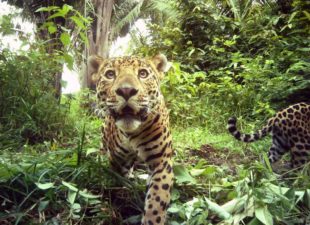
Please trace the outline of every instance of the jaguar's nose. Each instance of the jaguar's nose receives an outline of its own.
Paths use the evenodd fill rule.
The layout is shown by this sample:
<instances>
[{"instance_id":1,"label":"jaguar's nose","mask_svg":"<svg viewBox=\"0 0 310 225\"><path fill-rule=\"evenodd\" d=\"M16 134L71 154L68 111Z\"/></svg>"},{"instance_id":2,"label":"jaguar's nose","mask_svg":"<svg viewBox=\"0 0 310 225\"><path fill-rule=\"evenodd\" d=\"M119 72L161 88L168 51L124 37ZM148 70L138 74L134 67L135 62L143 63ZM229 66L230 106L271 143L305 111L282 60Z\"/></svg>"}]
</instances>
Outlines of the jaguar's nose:
<instances>
[{"instance_id":1,"label":"jaguar's nose","mask_svg":"<svg viewBox=\"0 0 310 225\"><path fill-rule=\"evenodd\" d=\"M134 88L130 88L126 87L127 88L119 88L116 90L116 94L123 97L126 101L129 101L127 100L138 93L138 90Z\"/></svg>"}]
</instances>

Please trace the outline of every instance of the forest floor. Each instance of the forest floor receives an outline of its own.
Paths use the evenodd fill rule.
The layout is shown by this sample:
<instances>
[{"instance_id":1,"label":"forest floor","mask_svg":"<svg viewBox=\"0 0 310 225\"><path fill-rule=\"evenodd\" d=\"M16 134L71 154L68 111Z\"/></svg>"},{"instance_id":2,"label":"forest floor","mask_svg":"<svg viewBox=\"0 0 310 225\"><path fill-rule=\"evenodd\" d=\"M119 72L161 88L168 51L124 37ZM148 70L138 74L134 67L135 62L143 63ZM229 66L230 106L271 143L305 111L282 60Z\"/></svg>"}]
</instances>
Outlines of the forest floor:
<instances>
[{"instance_id":1,"label":"forest floor","mask_svg":"<svg viewBox=\"0 0 310 225\"><path fill-rule=\"evenodd\" d=\"M23 145L18 152L7 150L1 151L0 164L0 171L2 175L0 179L0 224L78 224L101 224L105 225L138 224L143 210L147 173L143 166L138 166L132 178L128 179L120 176L109 169L108 158L97 151L100 143L100 129L101 121L97 119L88 119L80 124L78 136L72 139L64 138L64 142L46 142L35 145ZM281 224L284 219L292 224L304 223L305 219L310 217L308 208L310 203L309 176L303 175L293 175L288 178L284 178L272 172L268 166L263 164L270 139L249 145L235 141L228 133L215 134L202 127L193 127L183 128L175 127L171 130L173 135L175 184L172 193L172 200L168 212L168 224L173 225L234 224L244 223L259 224Z\"/></svg>"},{"instance_id":2,"label":"forest floor","mask_svg":"<svg viewBox=\"0 0 310 225\"><path fill-rule=\"evenodd\" d=\"M232 150L225 148L221 150L217 149L212 146L208 144L204 144L206 145L202 145L199 149L190 149L189 155L191 156L189 159L189 163L195 164L196 163L202 158L207 160L208 164L212 165L221 166L227 166L231 171L235 171L237 165L245 164L247 165L251 164L252 161L257 160L258 160L258 156L251 152L249 152L249 153L246 157L240 153L232 151Z\"/></svg>"}]
</instances>

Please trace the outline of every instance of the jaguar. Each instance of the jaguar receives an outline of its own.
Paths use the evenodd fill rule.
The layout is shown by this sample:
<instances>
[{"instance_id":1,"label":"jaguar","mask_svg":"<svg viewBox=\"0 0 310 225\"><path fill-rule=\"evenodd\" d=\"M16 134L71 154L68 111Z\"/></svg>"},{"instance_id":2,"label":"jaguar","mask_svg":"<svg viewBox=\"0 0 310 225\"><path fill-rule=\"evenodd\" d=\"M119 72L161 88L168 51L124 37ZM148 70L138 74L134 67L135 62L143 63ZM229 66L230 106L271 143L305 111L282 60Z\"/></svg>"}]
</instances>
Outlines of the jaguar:
<instances>
[{"instance_id":1,"label":"jaguar","mask_svg":"<svg viewBox=\"0 0 310 225\"><path fill-rule=\"evenodd\" d=\"M107 153L112 169L127 177L136 161L145 163L149 172L144 208L141 225L162 225L165 223L167 210L170 200L170 194L173 183L172 154L172 141L169 126L169 116L168 111L165 105L164 98L160 90L160 84L169 65L166 57L162 54L159 54L154 57L148 58L133 56L128 56L105 59L99 56L91 56L88 61L88 65L91 69L93 82L96 83L97 104L101 115L104 115L104 120L102 128L102 145L101 150Z\"/></svg>"},{"instance_id":2,"label":"jaguar","mask_svg":"<svg viewBox=\"0 0 310 225\"><path fill-rule=\"evenodd\" d=\"M268 120L267 124L260 130L252 134L243 134L236 128L237 120L235 117L231 117L228 121L228 131L238 140L245 142L253 142L263 138L268 134L271 133L272 137L272 145L269 150L268 155L269 162L273 165L286 153L290 152L291 159L289 167L294 168L299 168L309 161L310 149L310 104L303 102L301 103L294 104L278 112Z\"/></svg>"}]
</instances>

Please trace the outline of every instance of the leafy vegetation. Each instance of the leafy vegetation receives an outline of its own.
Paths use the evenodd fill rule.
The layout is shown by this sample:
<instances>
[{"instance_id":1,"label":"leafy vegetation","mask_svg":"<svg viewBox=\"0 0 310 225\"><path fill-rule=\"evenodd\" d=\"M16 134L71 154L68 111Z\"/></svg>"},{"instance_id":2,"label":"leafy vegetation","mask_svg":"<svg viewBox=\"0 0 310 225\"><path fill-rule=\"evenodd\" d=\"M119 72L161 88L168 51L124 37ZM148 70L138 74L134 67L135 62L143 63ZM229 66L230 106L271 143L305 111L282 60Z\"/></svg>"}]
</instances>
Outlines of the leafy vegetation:
<instances>
[{"instance_id":1,"label":"leafy vegetation","mask_svg":"<svg viewBox=\"0 0 310 225\"><path fill-rule=\"evenodd\" d=\"M129 23L139 17L148 18L149 35L147 39L133 35L132 53L143 55L152 55L160 51L166 54L173 63L163 82L162 87L170 113L173 134L175 183L172 193L172 201L168 211L168 224L175 225L228 224L307 224L310 220L310 188L309 162L302 171L286 171L279 174L272 172L266 156L270 143L268 139L249 145L237 142L226 131L226 121L229 116L234 115L241 119L241 129L251 131L263 124L276 110L293 102L309 100L310 83L309 46L309 2L300 0L284 1L234 1L169 0L165 1L141 1L138 5L131 1L117 1L113 10L114 18L125 18L117 22L113 20L111 24L118 24L114 29L112 40L120 33L125 34ZM72 68L74 64L81 62L83 43L87 46L86 30L90 28L91 19L85 17L74 7L57 2L56 6L46 5L36 11L49 14L36 32L47 32L49 37L37 35L35 42L31 42L29 37L14 27L12 19L19 14L0 16L0 30L2 37L18 32L19 38L27 49L15 51L0 46L0 224L138 224L143 207L146 173L144 167L139 165L132 179L124 178L109 169L107 156L99 152L101 119L90 113L88 97L92 93L84 90L77 94L63 95L60 102L55 96L55 76L61 72L60 65L66 63ZM56 43L61 44L57 51L47 51ZM69 21L64 23L54 19ZM284 167L286 157L280 167Z\"/></svg>"},{"instance_id":2,"label":"leafy vegetation","mask_svg":"<svg viewBox=\"0 0 310 225\"><path fill-rule=\"evenodd\" d=\"M301 1L292 1L289 12L282 13L280 9L281 2L258 3L250 0L244 1L202 1L192 0L190 1L179 1L178 8L180 9L178 20L172 20L163 25L150 23L151 39L150 44L144 46L145 40L138 44L137 53L151 55L158 51L164 52L170 58L180 63L181 70L189 73L190 79L195 79L190 75L194 72L205 72L205 76L201 75L194 83L199 89L202 101L208 98L209 104L204 104L206 108L199 108L203 112L207 112L209 108L219 110L224 109L226 113L255 117L274 114L273 108L279 108L293 102L305 101L309 100L309 64L308 60L309 42L309 18L307 12L308 3ZM191 88L187 84L180 80L181 84L177 84L175 88ZM235 110L235 112L230 111L230 107ZM196 116L204 115L195 113ZM178 40L177 45L174 40ZM177 69L176 74L180 73Z\"/></svg>"}]
</instances>

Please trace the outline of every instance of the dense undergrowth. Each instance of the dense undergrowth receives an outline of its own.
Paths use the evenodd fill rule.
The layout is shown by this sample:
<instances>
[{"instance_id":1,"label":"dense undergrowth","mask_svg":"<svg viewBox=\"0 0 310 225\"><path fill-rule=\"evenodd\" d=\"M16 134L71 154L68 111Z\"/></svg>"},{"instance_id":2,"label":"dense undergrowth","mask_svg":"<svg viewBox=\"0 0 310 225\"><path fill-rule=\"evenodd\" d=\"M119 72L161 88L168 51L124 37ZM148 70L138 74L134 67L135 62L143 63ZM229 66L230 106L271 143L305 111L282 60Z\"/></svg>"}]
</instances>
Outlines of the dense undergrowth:
<instances>
[{"instance_id":1,"label":"dense undergrowth","mask_svg":"<svg viewBox=\"0 0 310 225\"><path fill-rule=\"evenodd\" d=\"M176 225L227 224L310 224L310 188L309 164L301 171L272 172L266 156L270 143L268 138L252 144L245 144L235 141L226 131L227 118L234 114L240 121L239 127L244 131L252 131L259 127L278 109L290 103L305 100L309 97L309 24L308 2L294 0L284 9L275 1L265 3L232 5L235 1L209 1L192 0L188 1L171 1L177 19L161 24L153 22L149 24L152 41L136 43L136 54L150 55L160 51L166 54L173 63L163 82L162 88L170 113L173 135L175 184L172 193L172 201L168 211L168 224ZM46 54L46 42L31 43L24 37L24 44L30 47L25 51L13 52L3 47L0 51L0 224L137 224L143 209L146 174L144 166L138 164L133 178L125 179L109 169L107 156L99 151L101 120L94 116L89 109L91 94L86 91L75 95L63 95L60 102L55 98L54 75L59 71L59 64L67 63L64 57L67 52L59 52L55 55ZM0 19L0 33L9 24ZM278 168L284 168L287 157ZM71 45L66 38L67 50Z\"/></svg>"},{"instance_id":2,"label":"dense undergrowth","mask_svg":"<svg viewBox=\"0 0 310 225\"><path fill-rule=\"evenodd\" d=\"M1 154L0 169L1 177L0 181L1 199L0 222L8 224L58 224L62 223L71 224L136 224L139 220L143 207L146 173L142 166L138 166L133 178L127 179L120 176L109 169L107 156L97 151L100 141L100 119L89 115L85 110L80 108L78 99L71 101L70 112L66 115L75 122L76 136L65 141L46 141L37 145L24 144L20 151L2 149ZM227 134L218 134L206 127L196 126L182 127L174 126L172 131L175 151L174 161L175 183L172 193L172 203L168 210L169 214L168 224L237 224L241 221L247 224L303 224L309 216L309 176L306 169L302 172L279 176L273 173L270 168L262 163L266 158L266 150L269 144L268 140L249 146L235 141ZM69 100L64 97L63 104Z\"/></svg>"}]
</instances>

